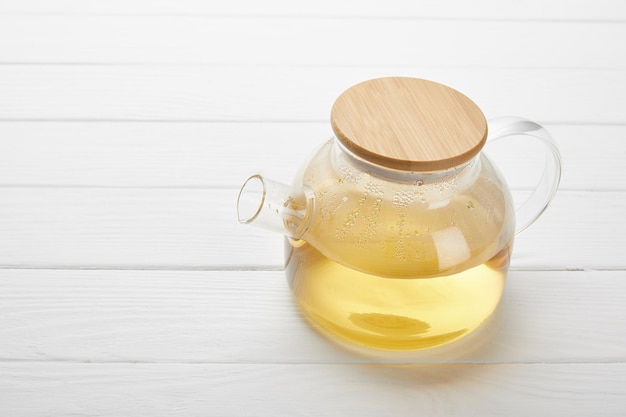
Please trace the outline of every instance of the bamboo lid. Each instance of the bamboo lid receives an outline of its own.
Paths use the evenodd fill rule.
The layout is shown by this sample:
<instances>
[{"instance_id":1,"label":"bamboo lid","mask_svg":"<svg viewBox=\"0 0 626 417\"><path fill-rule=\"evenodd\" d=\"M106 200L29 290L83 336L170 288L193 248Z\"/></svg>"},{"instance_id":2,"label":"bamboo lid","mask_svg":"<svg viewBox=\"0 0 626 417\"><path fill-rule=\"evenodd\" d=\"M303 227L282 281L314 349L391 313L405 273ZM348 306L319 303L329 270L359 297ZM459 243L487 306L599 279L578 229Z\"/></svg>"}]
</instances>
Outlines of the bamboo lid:
<instances>
[{"instance_id":1,"label":"bamboo lid","mask_svg":"<svg viewBox=\"0 0 626 417\"><path fill-rule=\"evenodd\" d=\"M417 171L432 171L450 168L466 162L479 153L485 142L487 134L487 124L483 114L476 104L460 92L441 84L417 78L391 77L365 81L350 88L340 95L333 106L331 114L332 127L339 141L352 152L363 159L394 169Z\"/></svg>"}]
</instances>

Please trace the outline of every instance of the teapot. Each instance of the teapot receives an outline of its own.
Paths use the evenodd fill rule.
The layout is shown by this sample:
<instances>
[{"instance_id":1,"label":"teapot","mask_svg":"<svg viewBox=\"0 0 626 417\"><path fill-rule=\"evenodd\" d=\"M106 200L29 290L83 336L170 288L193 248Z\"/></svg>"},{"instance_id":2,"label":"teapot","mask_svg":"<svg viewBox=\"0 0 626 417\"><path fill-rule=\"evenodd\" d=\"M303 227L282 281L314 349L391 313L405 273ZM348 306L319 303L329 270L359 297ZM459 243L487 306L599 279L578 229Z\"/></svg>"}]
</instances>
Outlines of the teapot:
<instances>
[{"instance_id":1,"label":"teapot","mask_svg":"<svg viewBox=\"0 0 626 417\"><path fill-rule=\"evenodd\" d=\"M256 225L285 235L286 257L285 271L295 299L305 317L326 334L349 344L378 350L411 351L435 347L454 341L474 331L493 314L502 296L515 236L534 222L549 204L558 189L561 167L559 151L553 139L541 125L521 118L500 118L488 123L480 108L463 93L434 81L405 77L389 77L369 80L350 87L337 98L331 112L332 138L323 144L302 168L291 185L276 182L259 175L252 175L242 186L237 203L238 220L242 223ZM535 137L546 146L545 168L538 185L523 204L516 210L504 177L482 150L485 143L516 135Z\"/></svg>"}]
</instances>

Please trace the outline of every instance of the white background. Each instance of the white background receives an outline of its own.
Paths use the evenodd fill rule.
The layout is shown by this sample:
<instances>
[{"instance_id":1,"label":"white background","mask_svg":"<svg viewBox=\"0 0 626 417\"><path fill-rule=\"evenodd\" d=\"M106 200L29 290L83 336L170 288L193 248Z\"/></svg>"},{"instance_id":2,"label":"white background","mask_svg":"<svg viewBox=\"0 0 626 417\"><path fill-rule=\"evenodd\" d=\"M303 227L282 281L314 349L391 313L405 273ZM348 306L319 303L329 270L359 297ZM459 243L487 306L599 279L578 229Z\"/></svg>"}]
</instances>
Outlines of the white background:
<instances>
[{"instance_id":1,"label":"white background","mask_svg":"<svg viewBox=\"0 0 626 417\"><path fill-rule=\"evenodd\" d=\"M624 164L626 154L626 9L621 1L520 0L340 2L168 0L154 1L0 0L0 414L4 416L415 416L556 415L579 416L618 416L626 414L626 242ZM238 188L248 175L258 171L287 183L310 152L330 136L329 109L339 93L359 80L389 75L415 76L446 83L473 98L489 118L513 114L536 120L550 129L562 149L564 167L560 193L544 216L518 238L503 303L492 323L466 343L402 359L373 359L345 350L322 337L299 318L282 271L282 238L236 224L235 205ZM495 153L516 196L530 190L541 158L524 145Z\"/></svg>"}]
</instances>

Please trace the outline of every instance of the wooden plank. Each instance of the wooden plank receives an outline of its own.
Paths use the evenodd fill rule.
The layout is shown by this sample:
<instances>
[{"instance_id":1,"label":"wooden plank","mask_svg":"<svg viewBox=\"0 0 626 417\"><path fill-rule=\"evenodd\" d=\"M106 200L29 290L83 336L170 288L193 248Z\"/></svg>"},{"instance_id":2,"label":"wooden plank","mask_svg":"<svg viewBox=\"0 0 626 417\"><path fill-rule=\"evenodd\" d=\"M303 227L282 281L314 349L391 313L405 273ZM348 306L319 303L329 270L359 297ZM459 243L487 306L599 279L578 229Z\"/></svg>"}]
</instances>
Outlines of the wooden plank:
<instances>
[{"instance_id":1,"label":"wooden plank","mask_svg":"<svg viewBox=\"0 0 626 417\"><path fill-rule=\"evenodd\" d=\"M92 189L8 188L3 190L0 199L0 252L4 266L69 267L128 268L202 268L215 269L240 267L247 268L259 266L275 268L282 264L282 237L269 235L255 228L238 225L236 217L237 190L139 189Z\"/></svg>"},{"instance_id":2,"label":"wooden plank","mask_svg":"<svg viewBox=\"0 0 626 417\"><path fill-rule=\"evenodd\" d=\"M233 64L244 65L383 66L392 68L421 65L472 68L498 67L571 68L624 68L625 63L620 40L626 39L626 24L599 22L526 21L510 20L495 21L444 19L440 20L308 18L202 16L192 15L70 15L0 15L0 63L174 63ZM255 76L250 72L244 82Z\"/></svg>"},{"instance_id":3,"label":"wooden plank","mask_svg":"<svg viewBox=\"0 0 626 417\"><path fill-rule=\"evenodd\" d=\"M237 224L235 205L238 191L234 189L172 189L0 188L0 268L38 267L164 269L280 268L283 263L282 237L251 226ZM578 268L623 269L626 265L622 255L624 234L623 214L626 209L626 200L621 192L560 192L550 208L536 224L518 238L512 265L517 268L564 269Z\"/></svg>"},{"instance_id":4,"label":"wooden plank","mask_svg":"<svg viewBox=\"0 0 626 417\"><path fill-rule=\"evenodd\" d=\"M139 364L87 364L12 363L0 365L0 387L3 393L0 404L7 415L32 416L115 416L122 415L181 416L247 416L252 415L291 416L413 416L417 413L432 416L455 416L500 415L515 416L542 415L548 410L552 415L583 416L623 416L626 394L623 388L626 383L626 364L570 364L430 366L410 365L393 367L370 365L286 365L235 364L225 365L203 364L169 365Z\"/></svg>"},{"instance_id":5,"label":"wooden plank","mask_svg":"<svg viewBox=\"0 0 626 417\"><path fill-rule=\"evenodd\" d=\"M522 363L624 362L626 358L626 307L622 301L626 295L626 271L514 271L510 273L503 301L496 316L477 333L454 344L427 351L408 354L363 355L340 346L320 335L303 320L294 304L283 271L212 271L208 272L146 271L0 270L0 361L19 361L201 363L449 363L473 364Z\"/></svg>"},{"instance_id":6,"label":"wooden plank","mask_svg":"<svg viewBox=\"0 0 626 417\"><path fill-rule=\"evenodd\" d=\"M352 3L327 0L319 0L315 2L299 4L286 0L271 0L261 3L251 0L241 0L217 3L198 0L162 0L157 2L142 0L115 0L104 2L92 0L56 0L52 2L44 0L23 0L19 2L8 2L0 3L0 13L63 14L114 15L175 15L182 14L220 16L227 15L244 16L249 15L256 16L368 18L423 18L446 19L495 19L518 20L522 19L541 20L591 20L620 21L626 19L620 0L601 0L592 2L559 0L548 2L533 0L521 2L513 0L480 0L469 3L461 0L441 2L434 0L423 0L418 3L399 0L389 0L383 4L372 0L360 2L357 8Z\"/></svg>"},{"instance_id":7,"label":"wooden plank","mask_svg":"<svg viewBox=\"0 0 626 417\"><path fill-rule=\"evenodd\" d=\"M333 134L328 122L286 123L161 123L12 122L0 124L0 186L133 187L187 187L238 188L248 174L260 172L277 180L288 182L314 150ZM622 177L614 173L623 171L623 157L626 153L626 126L598 125L546 125L561 148L564 163L561 190L626 190ZM510 187L517 189L528 189L536 183L532 170L540 171L542 151L529 145L529 141L521 140L508 145L503 143L485 148L505 174Z\"/></svg>"},{"instance_id":8,"label":"wooden plank","mask_svg":"<svg viewBox=\"0 0 626 417\"><path fill-rule=\"evenodd\" d=\"M507 115L518 115L542 122L586 124L626 124L626 116L622 109L626 107L626 72L618 70L524 69L439 69L363 67L289 67L276 66L258 67L233 66L42 66L0 66L0 120L131 121L249 122L256 121L327 122L332 103L344 89L362 80L394 74L433 79L463 91L480 106L488 118Z\"/></svg>"}]
</instances>

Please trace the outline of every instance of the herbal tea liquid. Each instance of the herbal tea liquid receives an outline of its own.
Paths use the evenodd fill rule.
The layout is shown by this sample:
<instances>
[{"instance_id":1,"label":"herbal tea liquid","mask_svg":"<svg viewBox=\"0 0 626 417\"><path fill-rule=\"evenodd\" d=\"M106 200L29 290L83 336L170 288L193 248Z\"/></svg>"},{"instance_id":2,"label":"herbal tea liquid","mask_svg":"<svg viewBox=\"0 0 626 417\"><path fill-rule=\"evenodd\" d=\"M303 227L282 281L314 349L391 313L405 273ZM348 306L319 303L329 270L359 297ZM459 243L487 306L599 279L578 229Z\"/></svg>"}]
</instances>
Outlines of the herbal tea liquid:
<instances>
[{"instance_id":1,"label":"herbal tea liquid","mask_svg":"<svg viewBox=\"0 0 626 417\"><path fill-rule=\"evenodd\" d=\"M510 244L506 246L485 263L459 273L431 278L391 278L368 274L345 267L327 258L307 243L300 241L287 240L288 259L287 274L296 300L306 316L340 338L369 347L393 350L415 350L437 346L454 340L474 330L489 317L496 307L501 297L510 256Z\"/></svg>"}]
</instances>

